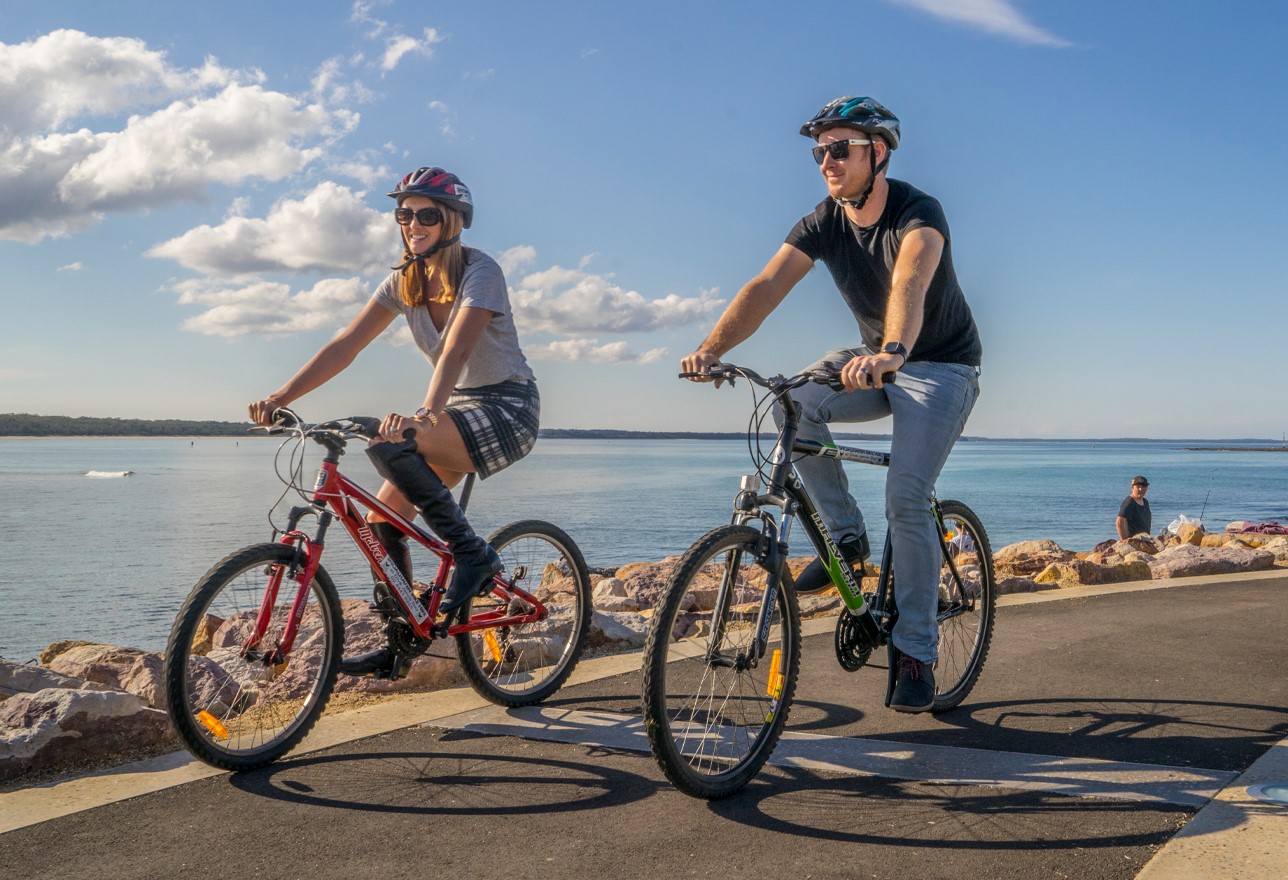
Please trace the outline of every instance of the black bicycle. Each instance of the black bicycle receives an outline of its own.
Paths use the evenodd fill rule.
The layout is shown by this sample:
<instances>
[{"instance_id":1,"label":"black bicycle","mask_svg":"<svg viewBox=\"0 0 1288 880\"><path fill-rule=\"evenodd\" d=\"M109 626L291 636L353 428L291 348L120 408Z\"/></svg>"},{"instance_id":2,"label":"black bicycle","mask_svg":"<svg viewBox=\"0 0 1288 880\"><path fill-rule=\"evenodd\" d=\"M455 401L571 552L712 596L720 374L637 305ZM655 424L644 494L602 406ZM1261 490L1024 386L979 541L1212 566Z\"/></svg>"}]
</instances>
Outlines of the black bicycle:
<instances>
[{"instance_id":1,"label":"black bicycle","mask_svg":"<svg viewBox=\"0 0 1288 880\"><path fill-rule=\"evenodd\" d=\"M757 473L743 477L730 524L708 532L684 553L659 601L648 636L643 679L644 720L652 750L667 778L687 794L707 798L724 797L745 786L770 756L786 724L799 672L801 628L797 599L787 561L792 526L799 521L817 555L824 561L845 606L835 625L835 653L842 668L853 672L863 667L876 647L888 646L897 615L890 539L887 535L875 592L863 593L861 576L847 565L792 465L802 457L817 455L888 468L890 454L797 439L800 411L790 392L813 380L839 388L834 370L765 379L748 368L723 363L712 368L708 376L731 383L741 377L769 392L755 402L748 437ZM935 668L937 692L931 712L941 712L958 705L972 689L987 658L997 597L991 550L982 522L964 503L928 499L941 538L942 564L939 581L939 656ZM782 406L783 423L770 454L764 455L759 444L760 426L774 406ZM894 662L888 664L887 706L894 687Z\"/></svg>"}]
</instances>

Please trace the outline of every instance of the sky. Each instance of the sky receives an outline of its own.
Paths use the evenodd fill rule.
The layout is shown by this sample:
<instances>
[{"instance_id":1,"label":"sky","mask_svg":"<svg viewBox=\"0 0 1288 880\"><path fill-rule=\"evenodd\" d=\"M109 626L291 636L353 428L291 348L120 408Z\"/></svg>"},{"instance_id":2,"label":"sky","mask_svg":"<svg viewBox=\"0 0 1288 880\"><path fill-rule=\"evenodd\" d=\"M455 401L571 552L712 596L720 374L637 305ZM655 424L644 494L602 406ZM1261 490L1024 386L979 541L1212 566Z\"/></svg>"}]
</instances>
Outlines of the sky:
<instances>
[{"instance_id":1,"label":"sky","mask_svg":"<svg viewBox=\"0 0 1288 880\"><path fill-rule=\"evenodd\" d=\"M434 2L391 0L197 4L5 0L0 18L0 411L49 415L245 420L247 404L275 390L359 310L399 256L388 191L407 170L435 164L456 172L473 190L477 212L464 241L491 254L504 266L523 346L539 378L545 427L737 432L751 413L747 392L677 381L679 359L698 346L724 307L826 193L799 126L832 97L871 94L902 118L903 139L888 172L940 199L950 223L955 266L985 344L981 394L965 433L994 438L1281 438L1288 427L1283 380L1288 318L1284 273L1288 67L1281 59L1288 7L1278 2L955 0L821 0L801 6L763 2ZM820 264L729 360L768 374L798 370L830 348L858 344L857 327ZM339 377L296 404L307 420L414 410L424 397L431 368L397 324Z\"/></svg>"}]
</instances>

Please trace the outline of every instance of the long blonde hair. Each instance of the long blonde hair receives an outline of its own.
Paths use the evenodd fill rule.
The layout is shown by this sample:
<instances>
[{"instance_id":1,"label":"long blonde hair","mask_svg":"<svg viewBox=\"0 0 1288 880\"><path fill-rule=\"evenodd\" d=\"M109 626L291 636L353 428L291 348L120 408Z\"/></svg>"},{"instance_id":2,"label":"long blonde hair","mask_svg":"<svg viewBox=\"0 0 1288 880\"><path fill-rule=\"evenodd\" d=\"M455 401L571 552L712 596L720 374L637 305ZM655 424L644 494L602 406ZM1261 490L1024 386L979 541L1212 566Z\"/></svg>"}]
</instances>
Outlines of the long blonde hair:
<instances>
[{"instance_id":1,"label":"long blonde hair","mask_svg":"<svg viewBox=\"0 0 1288 880\"><path fill-rule=\"evenodd\" d=\"M467 258L466 249L458 239L429 259L411 262L402 271L399 287L401 298L406 305L412 307L426 305L430 302L439 303L450 303L454 301L461 283ZM430 200L443 214L440 242L460 235L463 227L463 219L460 213L437 201ZM407 246L408 227L402 227L403 253L404 262L411 260L414 255ZM438 294L430 298L427 293L436 278L440 286Z\"/></svg>"}]
</instances>

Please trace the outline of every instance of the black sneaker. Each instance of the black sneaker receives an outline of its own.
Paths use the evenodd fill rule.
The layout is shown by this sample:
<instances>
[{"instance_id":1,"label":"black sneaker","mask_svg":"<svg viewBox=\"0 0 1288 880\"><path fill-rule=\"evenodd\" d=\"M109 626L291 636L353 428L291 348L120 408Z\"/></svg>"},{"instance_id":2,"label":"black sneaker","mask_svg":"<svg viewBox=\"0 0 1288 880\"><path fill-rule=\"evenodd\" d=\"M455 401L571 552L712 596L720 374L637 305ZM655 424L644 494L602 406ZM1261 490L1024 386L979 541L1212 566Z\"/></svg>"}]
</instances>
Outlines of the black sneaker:
<instances>
[{"instance_id":1,"label":"black sneaker","mask_svg":"<svg viewBox=\"0 0 1288 880\"><path fill-rule=\"evenodd\" d=\"M401 659L390 647L383 647L374 651L341 660L338 667L340 673L355 676L369 676L380 679L396 680L406 675L411 665L411 658Z\"/></svg>"},{"instance_id":2,"label":"black sneaker","mask_svg":"<svg viewBox=\"0 0 1288 880\"><path fill-rule=\"evenodd\" d=\"M932 664L922 662L895 649L896 661L896 682L889 706L894 710L907 713L916 713L928 711L932 708L936 691Z\"/></svg>"},{"instance_id":3,"label":"black sneaker","mask_svg":"<svg viewBox=\"0 0 1288 880\"><path fill-rule=\"evenodd\" d=\"M821 559L815 558L801 573L795 580L795 589L798 594L803 594L821 591L834 585ZM869 543L865 533L855 537L848 537L839 542L839 548L842 556L851 567L861 569L863 563L870 555Z\"/></svg>"}]
</instances>

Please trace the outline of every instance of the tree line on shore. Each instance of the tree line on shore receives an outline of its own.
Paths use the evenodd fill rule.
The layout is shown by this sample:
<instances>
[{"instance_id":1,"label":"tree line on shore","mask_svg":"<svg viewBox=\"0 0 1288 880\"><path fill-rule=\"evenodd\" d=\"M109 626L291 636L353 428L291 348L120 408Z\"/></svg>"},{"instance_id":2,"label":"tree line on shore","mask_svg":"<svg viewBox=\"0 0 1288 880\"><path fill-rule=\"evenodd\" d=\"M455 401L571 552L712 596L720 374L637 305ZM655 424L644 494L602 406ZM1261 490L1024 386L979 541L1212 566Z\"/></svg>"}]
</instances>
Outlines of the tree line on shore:
<instances>
[{"instance_id":1,"label":"tree line on shore","mask_svg":"<svg viewBox=\"0 0 1288 880\"><path fill-rule=\"evenodd\" d=\"M172 419L154 420L90 417L48 416L20 413L0 413L0 436L23 437L78 436L244 436L252 425L248 422L197 421Z\"/></svg>"}]
</instances>

